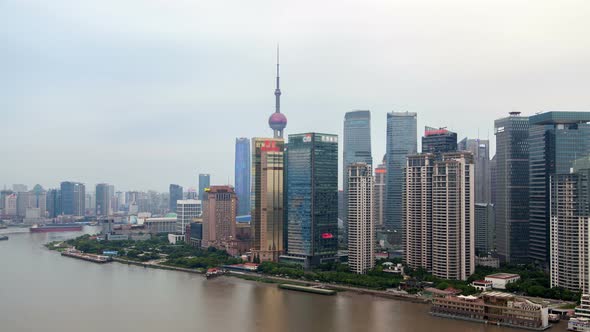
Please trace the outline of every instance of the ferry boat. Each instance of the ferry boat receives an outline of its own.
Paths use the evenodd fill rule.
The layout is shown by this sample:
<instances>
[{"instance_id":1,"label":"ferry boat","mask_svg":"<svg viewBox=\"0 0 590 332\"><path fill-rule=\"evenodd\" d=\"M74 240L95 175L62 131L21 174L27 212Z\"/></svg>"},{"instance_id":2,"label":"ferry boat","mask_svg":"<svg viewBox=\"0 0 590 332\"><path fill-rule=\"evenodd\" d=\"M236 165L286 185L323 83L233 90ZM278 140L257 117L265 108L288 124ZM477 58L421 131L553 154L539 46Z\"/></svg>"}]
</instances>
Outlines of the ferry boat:
<instances>
[{"instance_id":1,"label":"ferry boat","mask_svg":"<svg viewBox=\"0 0 590 332\"><path fill-rule=\"evenodd\" d=\"M0 236L0 241L7 240L10 238L7 236Z\"/></svg>"},{"instance_id":2,"label":"ferry boat","mask_svg":"<svg viewBox=\"0 0 590 332\"><path fill-rule=\"evenodd\" d=\"M207 279L211 279L224 274L225 272L226 271L216 268L209 268L205 274L205 276Z\"/></svg>"},{"instance_id":3,"label":"ferry boat","mask_svg":"<svg viewBox=\"0 0 590 332\"><path fill-rule=\"evenodd\" d=\"M579 318L571 318L568 322L568 330L571 331L575 331L590 332L590 319L581 317L577 317Z\"/></svg>"},{"instance_id":4,"label":"ferry boat","mask_svg":"<svg viewBox=\"0 0 590 332\"><path fill-rule=\"evenodd\" d=\"M77 231L81 231L83 226L76 224L68 223L66 224L53 224L39 225L35 225L30 228L30 232L36 233L49 232L60 232Z\"/></svg>"}]
</instances>

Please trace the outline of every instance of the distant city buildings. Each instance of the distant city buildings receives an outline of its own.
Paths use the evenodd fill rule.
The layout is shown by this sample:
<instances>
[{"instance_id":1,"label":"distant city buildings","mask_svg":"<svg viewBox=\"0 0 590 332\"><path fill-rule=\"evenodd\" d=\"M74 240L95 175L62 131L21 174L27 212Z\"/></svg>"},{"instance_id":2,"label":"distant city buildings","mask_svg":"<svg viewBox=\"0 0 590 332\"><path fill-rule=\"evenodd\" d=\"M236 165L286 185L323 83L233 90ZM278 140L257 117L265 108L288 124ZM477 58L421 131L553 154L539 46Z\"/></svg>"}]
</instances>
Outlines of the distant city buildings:
<instances>
[{"instance_id":1,"label":"distant city buildings","mask_svg":"<svg viewBox=\"0 0 590 332\"><path fill-rule=\"evenodd\" d=\"M85 216L85 201L86 197L85 188L84 184L77 182L71 182L67 181L61 183L61 200L62 204L61 208L64 215L77 216Z\"/></svg>"},{"instance_id":2,"label":"distant city buildings","mask_svg":"<svg viewBox=\"0 0 590 332\"><path fill-rule=\"evenodd\" d=\"M336 261L338 246L338 137L334 134L306 133L289 135L289 144L287 152L287 200L287 215L288 249L287 254L280 257L281 261L295 262L302 265L307 269L329 261Z\"/></svg>"},{"instance_id":3,"label":"distant city buildings","mask_svg":"<svg viewBox=\"0 0 590 332\"><path fill-rule=\"evenodd\" d=\"M205 199L206 193L205 189L209 187L210 185L210 174L199 174L199 198L201 201Z\"/></svg>"},{"instance_id":4,"label":"distant city buildings","mask_svg":"<svg viewBox=\"0 0 590 332\"><path fill-rule=\"evenodd\" d=\"M403 177L403 170L406 164L407 155L417 154L417 114L408 112L392 112L387 114L387 129L386 146L387 190L385 212L385 226L389 229L401 233L402 217L402 195L404 178Z\"/></svg>"},{"instance_id":5,"label":"distant city buildings","mask_svg":"<svg viewBox=\"0 0 590 332\"><path fill-rule=\"evenodd\" d=\"M347 167L348 182L348 262L350 270L355 273L363 274L374 267L375 263L375 230L373 218L373 206L372 202L374 183L371 166L366 163L352 163Z\"/></svg>"},{"instance_id":6,"label":"distant city buildings","mask_svg":"<svg viewBox=\"0 0 590 332\"><path fill-rule=\"evenodd\" d=\"M177 184L170 184L169 189L169 205L168 210L171 212L177 212L177 201L182 200L183 200L183 187ZM196 197L187 197L187 199L196 199Z\"/></svg>"},{"instance_id":7,"label":"distant city buildings","mask_svg":"<svg viewBox=\"0 0 590 332\"><path fill-rule=\"evenodd\" d=\"M235 149L235 189L238 199L238 215L250 215L251 211L250 200L251 192L250 194L251 186L250 180L251 178L251 164L250 141L248 138L236 138Z\"/></svg>"},{"instance_id":8,"label":"distant city buildings","mask_svg":"<svg viewBox=\"0 0 590 332\"><path fill-rule=\"evenodd\" d=\"M96 209L96 216L108 216L113 214L112 201L114 194L114 186L105 183L101 183L96 185L95 197L96 201L95 207Z\"/></svg>"}]
</instances>

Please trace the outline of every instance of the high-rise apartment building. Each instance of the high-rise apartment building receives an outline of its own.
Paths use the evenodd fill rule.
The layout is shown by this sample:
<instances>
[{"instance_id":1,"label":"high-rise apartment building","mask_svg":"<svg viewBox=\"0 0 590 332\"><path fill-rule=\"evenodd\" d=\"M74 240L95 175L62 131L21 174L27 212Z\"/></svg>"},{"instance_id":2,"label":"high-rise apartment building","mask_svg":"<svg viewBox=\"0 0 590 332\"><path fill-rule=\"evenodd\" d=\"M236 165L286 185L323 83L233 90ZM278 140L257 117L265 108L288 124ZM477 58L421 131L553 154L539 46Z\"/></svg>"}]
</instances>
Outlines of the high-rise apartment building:
<instances>
[{"instance_id":1,"label":"high-rise apartment building","mask_svg":"<svg viewBox=\"0 0 590 332\"><path fill-rule=\"evenodd\" d=\"M202 201L198 200L178 200L177 203L177 217L176 228L177 234L185 234L186 226L190 224L195 219L202 215Z\"/></svg>"},{"instance_id":2,"label":"high-rise apartment building","mask_svg":"<svg viewBox=\"0 0 590 332\"><path fill-rule=\"evenodd\" d=\"M209 187L210 185L210 174L199 174L198 179L199 177L199 198L201 201L205 199L206 193L205 189Z\"/></svg>"},{"instance_id":3,"label":"high-rise apartment building","mask_svg":"<svg viewBox=\"0 0 590 332\"><path fill-rule=\"evenodd\" d=\"M348 181L348 253L349 255L348 262L350 270L355 273L363 274L374 267L375 263L374 245L375 241L375 229L373 221L373 206L372 202L374 182L371 165L364 163L353 163L347 167Z\"/></svg>"},{"instance_id":4,"label":"high-rise apartment building","mask_svg":"<svg viewBox=\"0 0 590 332\"><path fill-rule=\"evenodd\" d=\"M238 200L234 189L230 186L210 186L207 192L206 198L203 202L203 229L201 245L205 247L213 246L219 249L227 249L230 241L236 239L236 216L238 205Z\"/></svg>"},{"instance_id":5,"label":"high-rise apartment building","mask_svg":"<svg viewBox=\"0 0 590 332\"><path fill-rule=\"evenodd\" d=\"M183 200L183 187L177 184L170 184L169 189L169 206L168 208L170 212L176 212L177 210L177 201L182 200ZM197 198L191 197L186 197L189 199L195 199Z\"/></svg>"},{"instance_id":6,"label":"high-rise apartment building","mask_svg":"<svg viewBox=\"0 0 590 332\"><path fill-rule=\"evenodd\" d=\"M235 189L238 199L238 215L251 215L250 196L251 185L250 181L251 165L250 140L248 138L236 138L235 151Z\"/></svg>"},{"instance_id":7,"label":"high-rise apartment building","mask_svg":"<svg viewBox=\"0 0 590 332\"><path fill-rule=\"evenodd\" d=\"M433 169L432 192L433 199L432 204L432 247L433 255L432 274L440 278L456 280L465 280L475 271L475 259L474 236L475 227L474 194L474 165L472 153L466 152L457 152L442 154L442 161L438 161Z\"/></svg>"},{"instance_id":8,"label":"high-rise apartment building","mask_svg":"<svg viewBox=\"0 0 590 332\"><path fill-rule=\"evenodd\" d=\"M372 166L371 140L370 111L366 110L358 110L345 113L343 136L343 168L344 208L344 223L345 231L347 228L347 205L348 175L347 173L348 167L351 163L362 162Z\"/></svg>"},{"instance_id":9,"label":"high-rise apartment building","mask_svg":"<svg viewBox=\"0 0 590 332\"><path fill-rule=\"evenodd\" d=\"M496 151L496 199L495 206L496 228L496 245L497 253L501 261L516 264L528 262L529 232L529 122L528 117L520 116L520 112L511 112L509 117L502 118L495 121Z\"/></svg>"},{"instance_id":10,"label":"high-rise apartment building","mask_svg":"<svg viewBox=\"0 0 590 332\"><path fill-rule=\"evenodd\" d=\"M426 126L425 129L424 135L422 138L422 153L432 153L437 156L442 153L456 151L458 146L457 141L457 134L444 128L435 128Z\"/></svg>"},{"instance_id":11,"label":"high-rise apartment building","mask_svg":"<svg viewBox=\"0 0 590 332\"><path fill-rule=\"evenodd\" d=\"M423 268L431 272L432 268L432 180L435 157L433 153L411 155L407 157L407 164L404 170L403 203L402 225L403 233L402 241L405 264L414 269Z\"/></svg>"},{"instance_id":12,"label":"high-rise apartment building","mask_svg":"<svg viewBox=\"0 0 590 332\"><path fill-rule=\"evenodd\" d=\"M67 181L61 183L61 202L62 212L64 215L77 216L85 216L85 205L86 197L85 188L84 184L77 182L71 182Z\"/></svg>"},{"instance_id":13,"label":"high-rise apartment building","mask_svg":"<svg viewBox=\"0 0 590 332\"><path fill-rule=\"evenodd\" d=\"M570 174L555 174L551 176L550 187L550 252L549 259L551 287L562 287L574 291L581 291L587 295L590 289L590 203L590 162L586 157L586 169L576 170Z\"/></svg>"},{"instance_id":14,"label":"high-rise apartment building","mask_svg":"<svg viewBox=\"0 0 590 332\"><path fill-rule=\"evenodd\" d=\"M281 256L281 261L290 261L303 265L306 269L328 261L335 261L337 256L338 244L338 135L311 133L289 135L289 142L287 152L287 166L288 172L286 177L288 250L286 255Z\"/></svg>"},{"instance_id":15,"label":"high-rise apartment building","mask_svg":"<svg viewBox=\"0 0 590 332\"><path fill-rule=\"evenodd\" d=\"M284 142L282 138L252 138L252 216L251 227L253 255L261 261L278 261L279 256L284 253L285 232L284 193Z\"/></svg>"},{"instance_id":16,"label":"high-rise apartment building","mask_svg":"<svg viewBox=\"0 0 590 332\"><path fill-rule=\"evenodd\" d=\"M533 261L543 264L548 264L550 250L549 246L550 194L549 190L550 176L570 173L574 160L590 155L590 112L546 112L534 115L529 118L530 125L528 138L530 155L529 173L530 231L530 249L529 256Z\"/></svg>"},{"instance_id":17,"label":"high-rise apartment building","mask_svg":"<svg viewBox=\"0 0 590 332\"><path fill-rule=\"evenodd\" d=\"M475 206L473 194L474 188L474 168L473 157L470 152L450 152L437 155L429 153L407 157L407 162L403 200L404 250L404 257L408 265L413 268L422 267L432 271L433 275L444 279L465 280L473 273L475 266L474 232Z\"/></svg>"},{"instance_id":18,"label":"high-rise apartment building","mask_svg":"<svg viewBox=\"0 0 590 332\"><path fill-rule=\"evenodd\" d=\"M374 190L373 204L374 214L374 222L376 229L383 229L385 221L386 185L386 178L387 170L384 159L384 163L375 168L374 173L374 181L375 185Z\"/></svg>"},{"instance_id":19,"label":"high-rise apartment building","mask_svg":"<svg viewBox=\"0 0 590 332\"><path fill-rule=\"evenodd\" d=\"M387 130L386 153L387 161L386 165L387 171L386 200L385 215L385 226L389 229L394 231L401 232L402 216L402 188L404 181L403 174L403 170L406 164L406 156L417 153L417 114L406 112L392 112L387 114Z\"/></svg>"}]
</instances>

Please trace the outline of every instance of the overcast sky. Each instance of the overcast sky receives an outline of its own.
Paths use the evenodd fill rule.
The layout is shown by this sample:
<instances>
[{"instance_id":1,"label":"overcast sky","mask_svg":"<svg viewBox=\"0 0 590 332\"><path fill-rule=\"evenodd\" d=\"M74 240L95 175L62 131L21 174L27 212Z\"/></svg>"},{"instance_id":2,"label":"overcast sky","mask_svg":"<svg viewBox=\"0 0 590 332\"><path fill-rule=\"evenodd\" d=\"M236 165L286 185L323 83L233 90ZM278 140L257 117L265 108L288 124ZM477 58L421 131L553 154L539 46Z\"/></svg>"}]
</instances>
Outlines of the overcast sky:
<instances>
[{"instance_id":1,"label":"overcast sky","mask_svg":"<svg viewBox=\"0 0 590 332\"><path fill-rule=\"evenodd\" d=\"M281 42L282 109L289 121L286 134L313 131L341 134L345 111L368 108L372 113L373 157L378 162L385 152L386 113L392 111L417 111L419 135L425 125L445 127L458 132L460 137L493 137L493 120L517 109L526 115L545 110L590 108L590 1L498 1L306 1L70 0L0 0L0 185L18 183L54 187L64 180L82 181L91 187L98 182L114 183L118 190L147 189L166 191L170 183L197 186L197 172L212 173L212 184L233 183L234 139L238 136L252 137L272 135L266 121L274 109L275 46Z\"/></svg>"}]
</instances>

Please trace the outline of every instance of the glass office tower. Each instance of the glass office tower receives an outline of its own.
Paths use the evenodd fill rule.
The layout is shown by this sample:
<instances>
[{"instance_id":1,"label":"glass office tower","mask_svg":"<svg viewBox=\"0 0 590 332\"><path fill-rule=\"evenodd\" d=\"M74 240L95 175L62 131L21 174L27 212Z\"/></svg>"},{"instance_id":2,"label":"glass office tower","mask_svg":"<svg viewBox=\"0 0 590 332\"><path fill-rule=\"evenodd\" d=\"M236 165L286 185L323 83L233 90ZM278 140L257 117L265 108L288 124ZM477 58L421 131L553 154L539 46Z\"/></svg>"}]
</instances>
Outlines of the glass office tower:
<instances>
[{"instance_id":1,"label":"glass office tower","mask_svg":"<svg viewBox=\"0 0 590 332\"><path fill-rule=\"evenodd\" d=\"M387 187L385 227L388 229L399 232L401 231L402 217L402 188L404 180L403 173L406 163L406 159L408 155L412 155L417 153L417 114L406 112L392 112L387 114L387 136L386 147Z\"/></svg>"},{"instance_id":2,"label":"glass office tower","mask_svg":"<svg viewBox=\"0 0 590 332\"><path fill-rule=\"evenodd\" d=\"M236 138L235 153L235 191L238 198L238 208L237 215L250 215L250 175L251 169L250 140L247 138Z\"/></svg>"},{"instance_id":3,"label":"glass office tower","mask_svg":"<svg viewBox=\"0 0 590 332\"><path fill-rule=\"evenodd\" d=\"M546 112L529 117L530 124L529 135L530 163L530 193L529 197L530 205L530 257L533 261L543 264L549 264L550 244L549 240L550 198L550 176L560 174L567 174L571 172L574 160L590 155L590 112Z\"/></svg>"},{"instance_id":4,"label":"glass office tower","mask_svg":"<svg viewBox=\"0 0 590 332\"><path fill-rule=\"evenodd\" d=\"M289 135L289 143L287 153L287 209L288 246L287 255L281 256L281 261L297 262L307 268L336 259L338 244L338 139L336 135L313 133Z\"/></svg>"}]
</instances>

